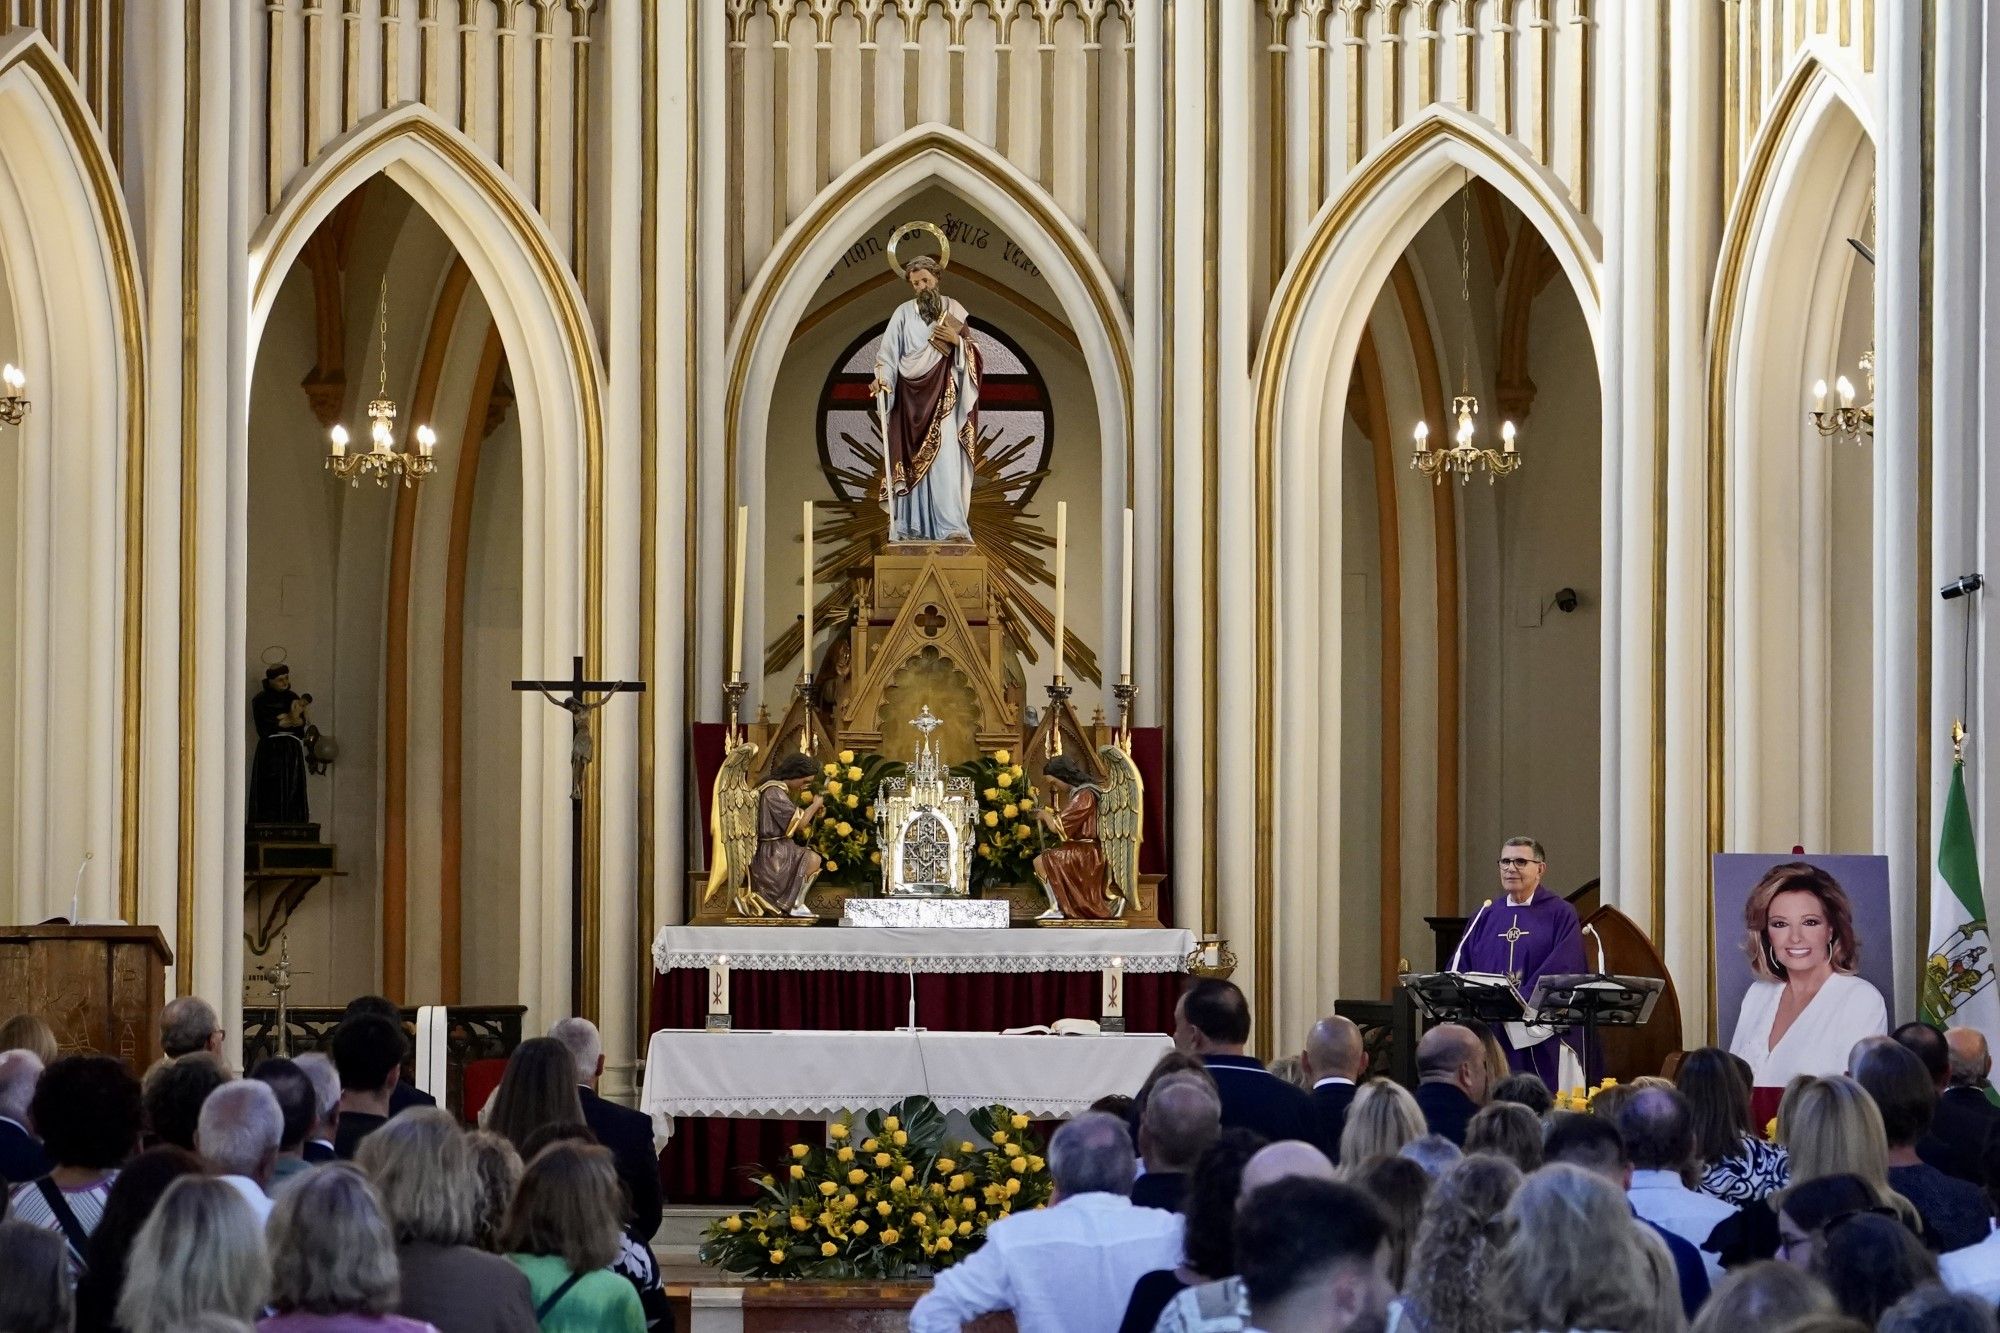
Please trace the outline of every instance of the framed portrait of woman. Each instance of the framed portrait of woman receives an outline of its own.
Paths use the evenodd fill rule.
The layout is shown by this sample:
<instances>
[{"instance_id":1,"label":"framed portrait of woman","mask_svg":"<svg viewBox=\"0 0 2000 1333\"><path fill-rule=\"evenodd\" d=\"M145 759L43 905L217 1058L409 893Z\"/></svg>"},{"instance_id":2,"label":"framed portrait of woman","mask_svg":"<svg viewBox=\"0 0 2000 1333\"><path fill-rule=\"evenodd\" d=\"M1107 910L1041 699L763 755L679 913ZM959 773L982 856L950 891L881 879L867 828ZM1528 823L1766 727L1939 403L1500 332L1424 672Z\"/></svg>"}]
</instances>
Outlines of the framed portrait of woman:
<instances>
[{"instance_id":1,"label":"framed portrait of woman","mask_svg":"<svg viewBox=\"0 0 2000 1333\"><path fill-rule=\"evenodd\" d=\"M1719 1043L1749 1063L1755 1088L1781 1088L1799 1074L1824 1076L1844 1072L1850 1048L1862 1037L1888 1031L1894 976L1886 857L1870 855L1815 855L1740 853L1714 857L1716 1017Z\"/></svg>"}]
</instances>

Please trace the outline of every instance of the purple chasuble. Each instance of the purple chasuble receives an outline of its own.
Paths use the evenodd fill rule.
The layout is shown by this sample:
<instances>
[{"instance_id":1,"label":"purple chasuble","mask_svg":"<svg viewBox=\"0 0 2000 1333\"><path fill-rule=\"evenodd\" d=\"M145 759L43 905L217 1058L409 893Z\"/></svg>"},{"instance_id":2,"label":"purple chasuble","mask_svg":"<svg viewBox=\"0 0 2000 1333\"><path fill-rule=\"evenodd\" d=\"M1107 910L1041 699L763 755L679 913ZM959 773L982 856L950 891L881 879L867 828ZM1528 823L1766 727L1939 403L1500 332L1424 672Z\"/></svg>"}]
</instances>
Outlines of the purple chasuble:
<instances>
[{"instance_id":1,"label":"purple chasuble","mask_svg":"<svg viewBox=\"0 0 2000 1333\"><path fill-rule=\"evenodd\" d=\"M1562 897L1540 886L1526 905L1517 906L1504 893L1488 901L1474 916L1454 958L1454 971L1487 973L1509 976L1524 1001L1531 996L1537 979L1546 974L1575 974L1587 971L1580 922L1575 909ZM1515 1048L1503 1028L1496 1033L1514 1071L1535 1073L1553 1090L1560 1090L1558 1041L1575 1047L1579 1036L1569 1032L1523 1048Z\"/></svg>"}]
</instances>

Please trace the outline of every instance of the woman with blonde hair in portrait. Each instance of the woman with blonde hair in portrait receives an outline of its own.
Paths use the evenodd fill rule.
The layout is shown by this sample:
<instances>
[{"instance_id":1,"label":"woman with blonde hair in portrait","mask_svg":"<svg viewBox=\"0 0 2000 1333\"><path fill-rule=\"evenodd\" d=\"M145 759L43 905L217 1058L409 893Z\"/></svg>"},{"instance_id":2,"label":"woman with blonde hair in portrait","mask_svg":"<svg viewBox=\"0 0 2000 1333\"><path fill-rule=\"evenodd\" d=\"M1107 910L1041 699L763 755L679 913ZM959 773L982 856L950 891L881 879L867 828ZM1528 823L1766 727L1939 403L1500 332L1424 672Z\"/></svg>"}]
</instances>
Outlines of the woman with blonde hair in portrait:
<instances>
[{"instance_id":1,"label":"woman with blonde hair in portrait","mask_svg":"<svg viewBox=\"0 0 2000 1333\"><path fill-rule=\"evenodd\" d=\"M1604 1178L1567 1163L1555 1163L1528 1177L1506 1208L1508 1236L1494 1264L1492 1293L1501 1329L1556 1333L1566 1330L1600 1330L1604 1333L1678 1333L1686 1327L1674 1262L1661 1241L1640 1226L1623 1191Z\"/></svg>"},{"instance_id":2,"label":"woman with blonde hair in portrait","mask_svg":"<svg viewBox=\"0 0 2000 1333\"><path fill-rule=\"evenodd\" d=\"M1772 867L1752 890L1745 904L1743 948L1755 978L1742 998L1730 1050L1751 1064L1753 1087L1782 1087L1798 1074L1828 1075L1843 1072L1849 1050L1860 1037L1888 1032L1887 1009L1880 991L1857 974L1861 948L1847 894L1831 874L1806 862L1791 862Z\"/></svg>"},{"instance_id":3,"label":"woman with blonde hair in portrait","mask_svg":"<svg viewBox=\"0 0 2000 1333\"><path fill-rule=\"evenodd\" d=\"M537 1327L528 1283L519 1269L502 1257L475 1248L481 1188L466 1137L448 1110L420 1106L401 1113L363 1140L355 1160L373 1182L395 1237L401 1277L398 1313L433 1324L444 1333L529 1333Z\"/></svg>"},{"instance_id":4,"label":"woman with blonde hair in portrait","mask_svg":"<svg viewBox=\"0 0 2000 1333\"><path fill-rule=\"evenodd\" d=\"M117 1303L117 1324L126 1333L176 1333L197 1314L214 1313L253 1320L263 1307L270 1284L262 1227L248 1204L233 1186L219 1178L191 1175L173 1181L135 1238L127 1261L125 1281Z\"/></svg>"},{"instance_id":5,"label":"woman with blonde hair in portrait","mask_svg":"<svg viewBox=\"0 0 2000 1333\"><path fill-rule=\"evenodd\" d=\"M1350 1106L1339 1143L1339 1164L1344 1168L1353 1168L1372 1157L1397 1155L1404 1146L1427 1135L1428 1128L1422 1112L1412 1094L1399 1084L1378 1077L1362 1085Z\"/></svg>"},{"instance_id":6,"label":"woman with blonde hair in portrait","mask_svg":"<svg viewBox=\"0 0 2000 1333\"><path fill-rule=\"evenodd\" d=\"M611 1153L599 1145L560 1140L543 1149L528 1164L507 1219L503 1240L509 1259L527 1275L543 1333L645 1333L645 1316L636 1287L608 1267L619 1256L623 1209L622 1196Z\"/></svg>"},{"instance_id":7,"label":"woman with blonde hair in portrait","mask_svg":"<svg viewBox=\"0 0 2000 1333\"><path fill-rule=\"evenodd\" d=\"M271 1304L276 1313L258 1322L260 1333L435 1333L433 1326L392 1313L398 1302L399 1269L392 1230L364 1173L350 1162L328 1163L300 1175L281 1191L268 1225L272 1281Z\"/></svg>"},{"instance_id":8,"label":"woman with blonde hair in portrait","mask_svg":"<svg viewBox=\"0 0 2000 1333\"><path fill-rule=\"evenodd\" d=\"M1418 1333L1503 1333L1488 1291L1490 1272L1507 1236L1505 1210L1524 1180L1520 1169L1501 1156L1478 1155L1458 1163L1438 1178L1425 1204L1405 1281L1404 1320Z\"/></svg>"}]
</instances>

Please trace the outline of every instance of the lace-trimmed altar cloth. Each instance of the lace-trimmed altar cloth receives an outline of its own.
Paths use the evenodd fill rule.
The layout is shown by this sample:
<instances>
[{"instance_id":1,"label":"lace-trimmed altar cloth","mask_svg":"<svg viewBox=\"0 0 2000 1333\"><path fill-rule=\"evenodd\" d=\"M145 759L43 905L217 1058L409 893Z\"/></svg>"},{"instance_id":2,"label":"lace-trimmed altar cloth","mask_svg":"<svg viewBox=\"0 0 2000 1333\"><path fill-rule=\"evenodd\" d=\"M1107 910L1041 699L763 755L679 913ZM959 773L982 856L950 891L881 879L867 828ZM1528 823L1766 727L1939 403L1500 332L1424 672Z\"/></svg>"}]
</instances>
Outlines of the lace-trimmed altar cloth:
<instances>
[{"instance_id":1,"label":"lace-trimmed altar cloth","mask_svg":"<svg viewBox=\"0 0 2000 1333\"><path fill-rule=\"evenodd\" d=\"M1065 928L972 931L943 928L876 928L865 930L744 926L665 926L658 932L651 953L658 971L708 967L726 958L731 969L806 971L833 970L896 973L1019 973L1103 970L1119 959L1128 974L1169 974L1185 971L1185 960L1198 944L1192 931L1180 929Z\"/></svg>"},{"instance_id":2,"label":"lace-trimmed altar cloth","mask_svg":"<svg viewBox=\"0 0 2000 1333\"><path fill-rule=\"evenodd\" d=\"M970 1111L997 1103L1036 1118L1067 1118L1085 1110L1102 1095L1135 1093L1159 1058L1173 1048L1170 1036L1155 1033L1084 1036L1020 1036L955 1032L731 1031L667 1029L653 1033L639 1107L654 1117L657 1136L677 1116L816 1117L891 1107L909 1095L926 1094L944 1110Z\"/></svg>"}]
</instances>

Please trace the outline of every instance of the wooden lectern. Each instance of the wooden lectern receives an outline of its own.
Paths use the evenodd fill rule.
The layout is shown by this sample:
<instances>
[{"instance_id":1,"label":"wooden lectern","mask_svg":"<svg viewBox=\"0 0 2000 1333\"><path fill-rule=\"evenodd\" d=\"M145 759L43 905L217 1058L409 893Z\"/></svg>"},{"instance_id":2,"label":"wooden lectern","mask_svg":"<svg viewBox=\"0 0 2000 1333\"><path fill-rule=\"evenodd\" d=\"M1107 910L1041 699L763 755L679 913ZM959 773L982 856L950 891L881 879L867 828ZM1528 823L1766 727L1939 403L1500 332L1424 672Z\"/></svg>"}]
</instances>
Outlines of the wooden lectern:
<instances>
[{"instance_id":1,"label":"wooden lectern","mask_svg":"<svg viewBox=\"0 0 2000 1333\"><path fill-rule=\"evenodd\" d=\"M35 1013L51 1025L62 1054L91 1053L114 1055L126 1061L140 1075L160 1056L158 1014L164 999L164 970L173 958L158 928L148 926L49 925L0 926L0 1011Z\"/></svg>"}]
</instances>

